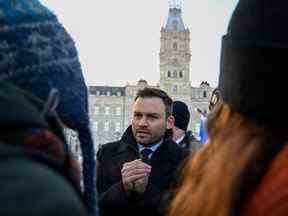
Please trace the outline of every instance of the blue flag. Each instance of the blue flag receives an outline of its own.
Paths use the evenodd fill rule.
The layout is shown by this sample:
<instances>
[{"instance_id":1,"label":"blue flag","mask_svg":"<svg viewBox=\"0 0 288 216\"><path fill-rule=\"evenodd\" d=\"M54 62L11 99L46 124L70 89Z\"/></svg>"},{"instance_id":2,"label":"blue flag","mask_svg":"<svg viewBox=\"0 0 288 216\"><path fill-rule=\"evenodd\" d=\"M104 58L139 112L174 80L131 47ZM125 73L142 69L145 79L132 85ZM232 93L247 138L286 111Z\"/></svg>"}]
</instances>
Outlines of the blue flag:
<instances>
[{"instance_id":1,"label":"blue flag","mask_svg":"<svg viewBox=\"0 0 288 216\"><path fill-rule=\"evenodd\" d=\"M208 138L207 132L206 134L205 123L206 118L202 115L201 114L200 121L200 126L199 133L200 141L203 145L207 140Z\"/></svg>"}]
</instances>

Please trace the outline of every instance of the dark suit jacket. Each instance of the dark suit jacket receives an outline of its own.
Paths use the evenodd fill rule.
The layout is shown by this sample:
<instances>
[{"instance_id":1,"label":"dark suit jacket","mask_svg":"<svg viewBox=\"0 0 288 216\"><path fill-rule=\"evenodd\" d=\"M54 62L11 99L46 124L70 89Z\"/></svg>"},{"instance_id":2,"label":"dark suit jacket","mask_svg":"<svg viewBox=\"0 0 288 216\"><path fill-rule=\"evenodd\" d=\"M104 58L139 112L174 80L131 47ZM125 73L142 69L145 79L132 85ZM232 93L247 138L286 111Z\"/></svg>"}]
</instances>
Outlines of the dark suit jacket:
<instances>
[{"instance_id":1,"label":"dark suit jacket","mask_svg":"<svg viewBox=\"0 0 288 216\"><path fill-rule=\"evenodd\" d=\"M150 176L147 188L144 194L140 195L135 193L128 196L125 192L122 184L121 171L123 163L137 159L139 155L136 142L132 134L131 125L126 131L120 140L115 142L106 144L99 150L97 155L98 159L97 186L100 197L99 201L100 215L126 215L124 216L135 215L139 216L143 215L148 216L159 215L163 215L164 213L157 210L160 204L161 196L163 193L168 191L169 187L175 180L175 173L188 153L187 151L180 147L168 137L165 136L162 144L154 153L151 159L152 170Z\"/></svg>"}]
</instances>

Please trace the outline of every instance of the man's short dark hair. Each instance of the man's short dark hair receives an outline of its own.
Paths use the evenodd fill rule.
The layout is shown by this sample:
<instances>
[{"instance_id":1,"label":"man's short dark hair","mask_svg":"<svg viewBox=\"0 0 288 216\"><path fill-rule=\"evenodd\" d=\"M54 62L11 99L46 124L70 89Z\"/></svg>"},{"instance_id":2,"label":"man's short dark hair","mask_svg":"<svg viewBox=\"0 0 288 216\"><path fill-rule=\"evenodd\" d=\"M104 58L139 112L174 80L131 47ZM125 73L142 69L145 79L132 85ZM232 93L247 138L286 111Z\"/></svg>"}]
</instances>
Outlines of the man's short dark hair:
<instances>
[{"instance_id":1,"label":"man's short dark hair","mask_svg":"<svg viewBox=\"0 0 288 216\"><path fill-rule=\"evenodd\" d=\"M147 87L138 91L134 101L135 101L139 98L155 98L153 97L159 98L162 100L165 106L165 110L166 118L172 114L172 105L173 101L172 100L165 91L159 89L153 88L149 88Z\"/></svg>"}]
</instances>

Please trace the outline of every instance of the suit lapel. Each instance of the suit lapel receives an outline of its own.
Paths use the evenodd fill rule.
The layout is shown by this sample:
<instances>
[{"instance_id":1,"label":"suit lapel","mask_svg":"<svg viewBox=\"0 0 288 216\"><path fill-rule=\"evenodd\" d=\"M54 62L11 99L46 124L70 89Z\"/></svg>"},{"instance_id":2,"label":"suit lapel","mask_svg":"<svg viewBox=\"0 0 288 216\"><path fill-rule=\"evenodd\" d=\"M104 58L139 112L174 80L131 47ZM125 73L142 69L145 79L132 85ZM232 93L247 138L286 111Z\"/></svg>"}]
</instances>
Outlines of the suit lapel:
<instances>
[{"instance_id":1,"label":"suit lapel","mask_svg":"<svg viewBox=\"0 0 288 216\"><path fill-rule=\"evenodd\" d=\"M137 145L135 139L133 138L131 126L127 128L127 129L124 133L120 141L118 148L114 153L112 156L112 159L113 163L121 169L122 169L122 167L123 163L135 160L135 159L139 158Z\"/></svg>"},{"instance_id":2,"label":"suit lapel","mask_svg":"<svg viewBox=\"0 0 288 216\"><path fill-rule=\"evenodd\" d=\"M152 170L150 176L152 182L158 182L160 178L169 174L170 172L171 174L171 167L173 167L174 163L173 154L174 156L173 149L173 143L169 140L167 140L163 142L161 146L157 149L152 158L151 161Z\"/></svg>"}]
</instances>

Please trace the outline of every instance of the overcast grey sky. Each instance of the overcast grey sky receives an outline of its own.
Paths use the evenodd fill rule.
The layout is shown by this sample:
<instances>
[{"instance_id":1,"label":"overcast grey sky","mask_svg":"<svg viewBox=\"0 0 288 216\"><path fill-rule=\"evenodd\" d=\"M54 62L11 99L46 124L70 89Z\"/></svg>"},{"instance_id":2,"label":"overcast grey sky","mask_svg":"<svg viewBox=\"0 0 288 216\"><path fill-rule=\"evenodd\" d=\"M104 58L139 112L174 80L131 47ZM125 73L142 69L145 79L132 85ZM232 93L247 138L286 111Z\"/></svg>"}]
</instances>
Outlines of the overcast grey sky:
<instances>
[{"instance_id":1,"label":"overcast grey sky","mask_svg":"<svg viewBox=\"0 0 288 216\"><path fill-rule=\"evenodd\" d=\"M159 67L160 29L165 23L168 13L168 0L100 0L96 1L88 0L42 0L58 17L75 40L78 50L85 78L88 84L103 85L123 86L128 82L133 85L140 79L146 79L148 83L154 85L159 81ZM221 43L221 37L226 31L229 19L234 8L237 0L184 0L183 15L183 19L186 26L190 29L191 47L191 52L192 56L191 61L190 72L191 82L193 86L199 86L201 81L207 81L216 87L219 70L219 60Z\"/></svg>"}]
</instances>

